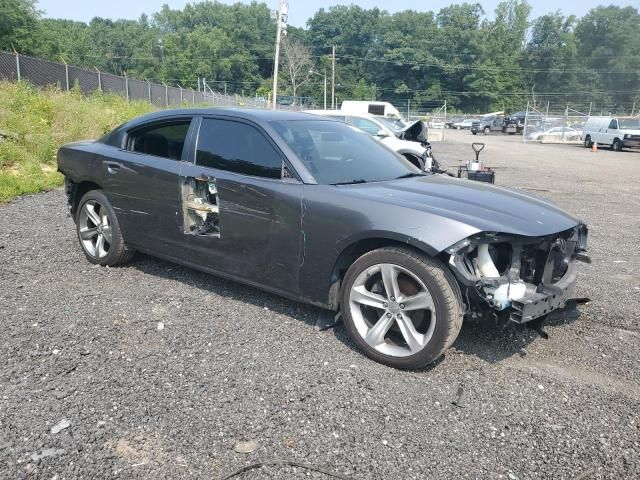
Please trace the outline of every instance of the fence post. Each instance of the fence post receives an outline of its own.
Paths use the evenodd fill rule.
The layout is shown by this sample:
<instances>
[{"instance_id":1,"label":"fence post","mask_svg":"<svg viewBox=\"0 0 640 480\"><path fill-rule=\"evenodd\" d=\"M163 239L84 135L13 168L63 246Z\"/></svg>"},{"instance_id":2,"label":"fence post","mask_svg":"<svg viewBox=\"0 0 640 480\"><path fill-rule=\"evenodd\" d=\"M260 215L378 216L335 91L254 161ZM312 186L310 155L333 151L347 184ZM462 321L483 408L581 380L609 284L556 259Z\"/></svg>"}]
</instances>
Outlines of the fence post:
<instances>
[{"instance_id":1,"label":"fence post","mask_svg":"<svg viewBox=\"0 0 640 480\"><path fill-rule=\"evenodd\" d=\"M66 87L66 91L70 91L69 78L68 64L67 63L61 55L60 57L61 61L64 63L65 69L65 75Z\"/></svg>"},{"instance_id":2,"label":"fence post","mask_svg":"<svg viewBox=\"0 0 640 480\"><path fill-rule=\"evenodd\" d=\"M165 88L165 107L167 107L169 106L168 91L168 86L164 81L163 84Z\"/></svg>"},{"instance_id":3,"label":"fence post","mask_svg":"<svg viewBox=\"0 0 640 480\"><path fill-rule=\"evenodd\" d=\"M527 107L525 112L525 116L523 129L522 138L522 142L525 143L526 139L526 133L528 125L528 116L530 103L527 100Z\"/></svg>"},{"instance_id":4,"label":"fence post","mask_svg":"<svg viewBox=\"0 0 640 480\"><path fill-rule=\"evenodd\" d=\"M151 104L152 101L151 94L151 84L149 80L147 80L148 86L148 100Z\"/></svg>"},{"instance_id":5,"label":"fence post","mask_svg":"<svg viewBox=\"0 0 640 480\"><path fill-rule=\"evenodd\" d=\"M124 72L125 83L125 87L126 97L127 102L129 102L130 98L129 95L129 86L128 77L126 72Z\"/></svg>"},{"instance_id":6,"label":"fence post","mask_svg":"<svg viewBox=\"0 0 640 480\"><path fill-rule=\"evenodd\" d=\"M444 142L445 138L445 132L446 128L445 128L447 120L447 102L445 99L444 104L444 119L442 131L442 139Z\"/></svg>"},{"instance_id":7,"label":"fence post","mask_svg":"<svg viewBox=\"0 0 640 480\"><path fill-rule=\"evenodd\" d=\"M16 60L16 65L17 81L20 82L21 80L21 76L20 65L19 56L18 52L14 49L14 52Z\"/></svg>"},{"instance_id":8,"label":"fence post","mask_svg":"<svg viewBox=\"0 0 640 480\"><path fill-rule=\"evenodd\" d=\"M195 105L195 92L192 88L192 104Z\"/></svg>"},{"instance_id":9,"label":"fence post","mask_svg":"<svg viewBox=\"0 0 640 480\"><path fill-rule=\"evenodd\" d=\"M183 101L183 89L178 83L178 87L180 92L180 105L182 105Z\"/></svg>"},{"instance_id":10,"label":"fence post","mask_svg":"<svg viewBox=\"0 0 640 480\"><path fill-rule=\"evenodd\" d=\"M98 76L98 90L102 91L102 86L101 75L100 70L96 67L94 67L97 72Z\"/></svg>"}]
</instances>

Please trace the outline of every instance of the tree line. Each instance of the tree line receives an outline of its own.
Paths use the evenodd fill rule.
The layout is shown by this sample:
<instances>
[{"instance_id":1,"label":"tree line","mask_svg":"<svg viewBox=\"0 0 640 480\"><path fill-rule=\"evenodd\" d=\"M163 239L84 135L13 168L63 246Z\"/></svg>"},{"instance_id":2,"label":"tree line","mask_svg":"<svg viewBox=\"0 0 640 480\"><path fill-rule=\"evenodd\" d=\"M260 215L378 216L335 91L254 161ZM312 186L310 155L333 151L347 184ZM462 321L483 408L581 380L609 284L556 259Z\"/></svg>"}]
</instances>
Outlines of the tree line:
<instances>
[{"instance_id":1,"label":"tree line","mask_svg":"<svg viewBox=\"0 0 640 480\"><path fill-rule=\"evenodd\" d=\"M449 109L470 112L522 109L528 102L539 108L568 106L585 111L589 107L626 114L640 109L640 12L634 7L600 6L584 13L583 17L567 16L558 11L532 19L530 4L525 0L505 0L492 12L485 12L479 3L464 3L443 8L436 12L402 11L392 14L378 8L366 9L353 5L318 10L308 21L306 28L289 27L283 46L281 93L310 97L322 105L324 72L331 76L331 48L336 45L336 95L338 99L384 99L400 106L410 102L413 109L429 109L447 102ZM165 6L158 12L132 20L93 19L88 23L67 20L43 18L33 0L3 0L0 4L0 48L113 73L196 88L200 77L214 90L264 96L270 95L276 25L267 4L255 2L229 5L210 1L188 4L181 10Z\"/></svg>"}]
</instances>

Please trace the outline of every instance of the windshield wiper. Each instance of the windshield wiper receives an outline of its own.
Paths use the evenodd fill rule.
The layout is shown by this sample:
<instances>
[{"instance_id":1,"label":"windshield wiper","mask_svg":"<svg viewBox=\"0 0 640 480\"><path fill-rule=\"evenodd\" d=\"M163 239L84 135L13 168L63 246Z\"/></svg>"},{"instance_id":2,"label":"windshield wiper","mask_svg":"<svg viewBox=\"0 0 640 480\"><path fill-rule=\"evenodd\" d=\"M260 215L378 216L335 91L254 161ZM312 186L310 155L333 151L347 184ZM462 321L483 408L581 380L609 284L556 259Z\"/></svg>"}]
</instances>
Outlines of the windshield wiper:
<instances>
[{"instance_id":1,"label":"windshield wiper","mask_svg":"<svg viewBox=\"0 0 640 480\"><path fill-rule=\"evenodd\" d=\"M352 179L354 180L333 183L330 185L343 185L358 184L367 183L367 181L363 179Z\"/></svg>"},{"instance_id":2,"label":"windshield wiper","mask_svg":"<svg viewBox=\"0 0 640 480\"><path fill-rule=\"evenodd\" d=\"M424 175L426 174L422 173L409 172L407 173L395 178L395 180L399 179L408 178L419 176L426 176Z\"/></svg>"}]
</instances>

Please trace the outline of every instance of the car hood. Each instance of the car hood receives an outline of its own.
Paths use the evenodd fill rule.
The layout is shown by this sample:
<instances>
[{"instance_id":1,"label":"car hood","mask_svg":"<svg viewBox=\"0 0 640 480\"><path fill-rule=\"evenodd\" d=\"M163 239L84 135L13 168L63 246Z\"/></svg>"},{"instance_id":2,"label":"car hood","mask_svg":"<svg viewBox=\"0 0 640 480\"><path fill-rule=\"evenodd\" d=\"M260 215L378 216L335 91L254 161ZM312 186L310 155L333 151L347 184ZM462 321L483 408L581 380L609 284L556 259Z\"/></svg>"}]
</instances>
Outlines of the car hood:
<instances>
[{"instance_id":1,"label":"car hood","mask_svg":"<svg viewBox=\"0 0 640 480\"><path fill-rule=\"evenodd\" d=\"M382 182L340 186L347 195L388 205L403 207L403 212L396 211L398 215L412 216L411 210L415 211L415 219L403 219L402 224L406 225L419 223L421 227L430 228L419 220L428 221L437 217L447 219L444 225L453 229L457 228L466 235L484 231L526 236L543 236L567 230L579 224L579 220L547 200L524 192L495 186L480 182L452 178L445 175L427 175L425 176ZM447 248L450 244L440 245L440 249Z\"/></svg>"},{"instance_id":2,"label":"car hood","mask_svg":"<svg viewBox=\"0 0 640 480\"><path fill-rule=\"evenodd\" d=\"M640 129L622 129L621 131L625 134L634 135L640 135Z\"/></svg>"},{"instance_id":3,"label":"car hood","mask_svg":"<svg viewBox=\"0 0 640 480\"><path fill-rule=\"evenodd\" d=\"M386 145L391 148L398 153L403 153L408 152L413 153L417 155L422 156L426 150L426 149L421 143L413 141L404 140L394 137L389 136L382 139L382 143Z\"/></svg>"},{"instance_id":4,"label":"car hood","mask_svg":"<svg viewBox=\"0 0 640 480\"><path fill-rule=\"evenodd\" d=\"M396 134L397 137L403 140L423 143L428 141L427 134L427 128L424 122L419 120L412 123L401 130L397 131Z\"/></svg>"}]
</instances>

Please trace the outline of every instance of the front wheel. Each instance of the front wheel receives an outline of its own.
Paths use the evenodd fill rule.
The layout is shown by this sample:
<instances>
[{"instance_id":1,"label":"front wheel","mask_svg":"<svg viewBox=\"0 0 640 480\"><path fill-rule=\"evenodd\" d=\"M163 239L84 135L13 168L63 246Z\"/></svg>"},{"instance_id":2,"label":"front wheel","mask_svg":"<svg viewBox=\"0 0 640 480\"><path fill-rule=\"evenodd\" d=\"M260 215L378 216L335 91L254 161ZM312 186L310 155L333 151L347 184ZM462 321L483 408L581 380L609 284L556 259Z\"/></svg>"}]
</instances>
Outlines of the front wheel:
<instances>
[{"instance_id":1,"label":"front wheel","mask_svg":"<svg viewBox=\"0 0 640 480\"><path fill-rule=\"evenodd\" d=\"M491 131L489 127L485 127L483 130L484 135L489 135Z\"/></svg>"},{"instance_id":2,"label":"front wheel","mask_svg":"<svg viewBox=\"0 0 640 480\"><path fill-rule=\"evenodd\" d=\"M114 266L125 263L131 259L134 252L126 248L120 227L114 211L109 201L101 190L93 190L86 193L80 201L76 216L76 225L79 242L89 262L106 266Z\"/></svg>"},{"instance_id":3,"label":"front wheel","mask_svg":"<svg viewBox=\"0 0 640 480\"><path fill-rule=\"evenodd\" d=\"M398 247L386 247L367 253L354 262L345 275L341 295L341 309L346 329L353 340L367 356L378 362L395 368L412 369L430 364L442 355L456 339L462 325L463 313L460 289L453 275L441 262L414 251Z\"/></svg>"},{"instance_id":4,"label":"front wheel","mask_svg":"<svg viewBox=\"0 0 640 480\"><path fill-rule=\"evenodd\" d=\"M621 151L622 149L622 143L620 139L617 138L613 140L612 149L617 152Z\"/></svg>"},{"instance_id":5,"label":"front wheel","mask_svg":"<svg viewBox=\"0 0 640 480\"><path fill-rule=\"evenodd\" d=\"M585 148L591 148L593 144L593 143L591 139L590 135L586 135L584 140L584 144Z\"/></svg>"}]
</instances>

